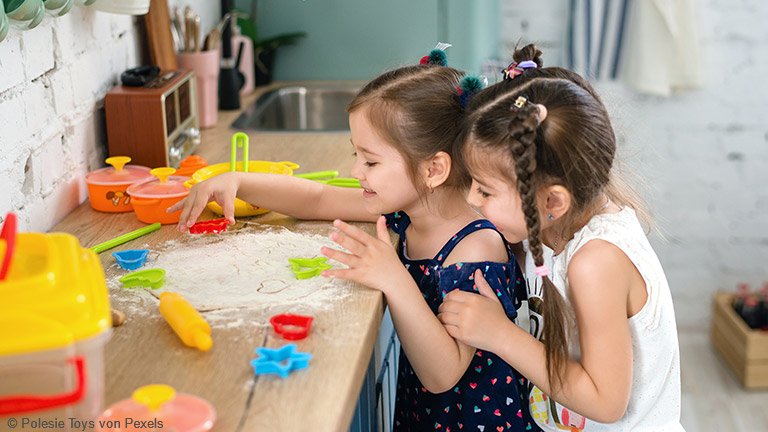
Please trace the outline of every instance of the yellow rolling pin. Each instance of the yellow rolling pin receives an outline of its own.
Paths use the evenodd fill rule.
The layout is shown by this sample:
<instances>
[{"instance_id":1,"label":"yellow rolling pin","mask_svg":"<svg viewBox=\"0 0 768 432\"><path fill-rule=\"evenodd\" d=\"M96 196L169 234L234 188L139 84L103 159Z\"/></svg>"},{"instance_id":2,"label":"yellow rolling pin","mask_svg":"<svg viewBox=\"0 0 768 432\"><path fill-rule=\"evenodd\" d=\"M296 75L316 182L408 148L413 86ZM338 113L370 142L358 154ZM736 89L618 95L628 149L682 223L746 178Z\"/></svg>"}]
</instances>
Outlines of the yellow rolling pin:
<instances>
[{"instance_id":1,"label":"yellow rolling pin","mask_svg":"<svg viewBox=\"0 0 768 432\"><path fill-rule=\"evenodd\" d=\"M180 293L164 292L160 295L160 301L159 308L160 312L185 345L205 351L209 350L212 345L212 340L210 336L211 330L210 326Z\"/></svg>"}]
</instances>

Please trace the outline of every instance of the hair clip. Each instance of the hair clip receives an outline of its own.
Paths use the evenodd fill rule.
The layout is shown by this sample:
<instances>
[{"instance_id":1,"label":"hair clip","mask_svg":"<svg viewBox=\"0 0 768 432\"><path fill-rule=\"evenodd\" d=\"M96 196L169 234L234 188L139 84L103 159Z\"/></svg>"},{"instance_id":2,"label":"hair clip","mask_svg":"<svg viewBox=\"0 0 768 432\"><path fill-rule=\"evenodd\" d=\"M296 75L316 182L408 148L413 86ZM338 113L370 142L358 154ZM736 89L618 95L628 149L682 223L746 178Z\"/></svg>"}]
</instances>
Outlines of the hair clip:
<instances>
[{"instance_id":1,"label":"hair clip","mask_svg":"<svg viewBox=\"0 0 768 432\"><path fill-rule=\"evenodd\" d=\"M439 42L434 49L430 51L429 55L422 57L419 63L421 65L430 65L447 66L447 57L444 50L453 45L447 43L443 43Z\"/></svg>"},{"instance_id":2,"label":"hair clip","mask_svg":"<svg viewBox=\"0 0 768 432\"><path fill-rule=\"evenodd\" d=\"M518 76L522 74L526 69L533 68L537 68L537 64L531 60L527 60L519 63L513 62L506 68L502 70L503 80L513 79Z\"/></svg>"},{"instance_id":3,"label":"hair clip","mask_svg":"<svg viewBox=\"0 0 768 432\"><path fill-rule=\"evenodd\" d=\"M459 95L459 100L463 108L466 107L470 99L478 92L487 86L488 81L485 76L476 77L474 76L465 76L461 81L459 86L456 88Z\"/></svg>"},{"instance_id":4,"label":"hair clip","mask_svg":"<svg viewBox=\"0 0 768 432\"><path fill-rule=\"evenodd\" d=\"M524 96L523 97L522 95L517 97L513 104L512 110L515 111L520 108L521 108L527 103L528 99Z\"/></svg>"}]
</instances>

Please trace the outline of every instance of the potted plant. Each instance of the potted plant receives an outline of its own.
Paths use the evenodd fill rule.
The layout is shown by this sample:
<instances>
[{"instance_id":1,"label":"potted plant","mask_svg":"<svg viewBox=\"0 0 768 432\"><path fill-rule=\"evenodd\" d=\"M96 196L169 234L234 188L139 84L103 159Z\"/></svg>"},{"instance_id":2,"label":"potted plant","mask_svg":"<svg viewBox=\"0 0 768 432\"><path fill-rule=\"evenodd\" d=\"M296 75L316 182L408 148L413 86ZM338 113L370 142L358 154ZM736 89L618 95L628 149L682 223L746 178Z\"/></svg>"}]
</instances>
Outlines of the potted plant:
<instances>
[{"instance_id":1,"label":"potted plant","mask_svg":"<svg viewBox=\"0 0 768 432\"><path fill-rule=\"evenodd\" d=\"M296 43L299 38L303 38L308 35L304 32L295 32L285 33L263 39L259 39L257 28L255 21L255 2L254 0L251 17L242 13L237 13L237 24L241 31L242 35L249 37L253 42L254 52L255 84L256 86L269 84L272 79L273 68L276 51L280 46L291 45Z\"/></svg>"}]
</instances>

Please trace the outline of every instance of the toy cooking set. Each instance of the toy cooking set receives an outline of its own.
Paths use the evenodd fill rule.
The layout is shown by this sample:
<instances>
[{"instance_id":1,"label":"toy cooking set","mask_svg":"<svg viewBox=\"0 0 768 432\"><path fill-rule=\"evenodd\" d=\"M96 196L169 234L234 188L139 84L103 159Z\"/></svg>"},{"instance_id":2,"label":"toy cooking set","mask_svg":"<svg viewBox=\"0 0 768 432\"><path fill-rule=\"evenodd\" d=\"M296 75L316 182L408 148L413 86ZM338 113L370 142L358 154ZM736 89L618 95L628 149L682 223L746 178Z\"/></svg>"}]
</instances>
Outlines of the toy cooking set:
<instances>
[{"instance_id":1,"label":"toy cooking set","mask_svg":"<svg viewBox=\"0 0 768 432\"><path fill-rule=\"evenodd\" d=\"M16 233L16 216L10 212L3 223L0 253L3 257L0 276L0 332L3 336L0 340L0 430L12 426L9 419L14 417L20 422L24 418L40 421L71 418L96 419L104 407L104 346L110 335L111 323L110 305L102 267L96 253L81 246L73 235L62 233ZM34 425L28 424L26 429L34 429Z\"/></svg>"}]
</instances>

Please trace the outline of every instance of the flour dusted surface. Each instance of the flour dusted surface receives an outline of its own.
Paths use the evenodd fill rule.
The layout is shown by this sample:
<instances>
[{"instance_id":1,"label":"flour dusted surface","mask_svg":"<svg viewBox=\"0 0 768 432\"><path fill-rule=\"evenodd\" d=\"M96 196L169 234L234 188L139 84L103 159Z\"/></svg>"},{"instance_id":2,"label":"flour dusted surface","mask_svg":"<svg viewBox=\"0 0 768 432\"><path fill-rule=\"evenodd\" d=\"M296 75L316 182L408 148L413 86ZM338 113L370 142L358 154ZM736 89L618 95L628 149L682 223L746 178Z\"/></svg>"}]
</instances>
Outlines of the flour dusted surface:
<instances>
[{"instance_id":1,"label":"flour dusted surface","mask_svg":"<svg viewBox=\"0 0 768 432\"><path fill-rule=\"evenodd\" d=\"M346 281L325 278L320 276L297 281L288 261L289 258L313 258L321 256L320 247L325 246L339 248L336 244L325 236L296 233L283 228L271 227L257 232L240 230L210 235L190 235L181 240L169 241L151 250L147 261L141 269L161 268L166 271L165 283L155 294L163 291L180 292L196 309L202 311L229 308L258 307L285 304L300 304L305 307L326 309L348 295L350 289ZM119 277L128 272L120 271L118 275L108 281L112 288L120 287ZM329 260L329 264L335 268L342 267L339 263Z\"/></svg>"}]
</instances>

